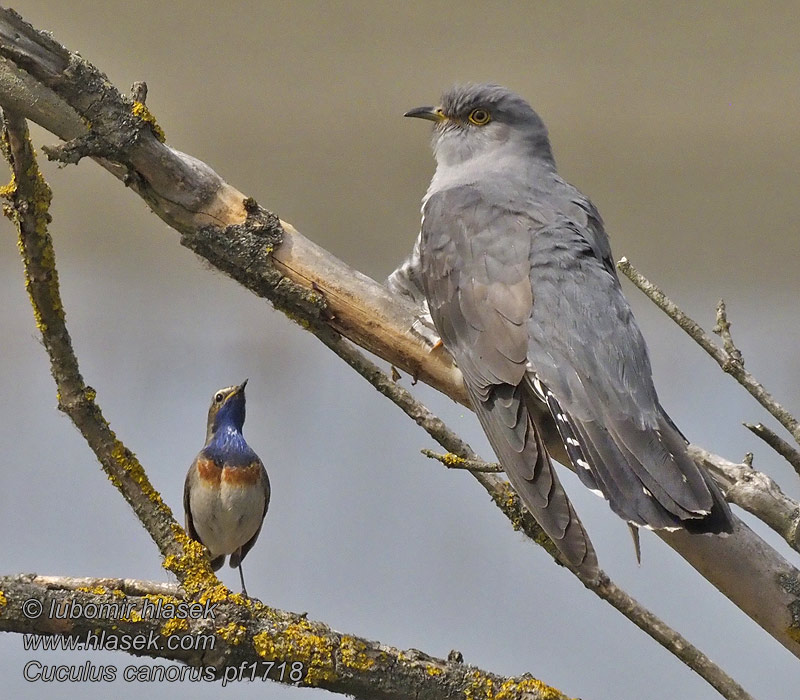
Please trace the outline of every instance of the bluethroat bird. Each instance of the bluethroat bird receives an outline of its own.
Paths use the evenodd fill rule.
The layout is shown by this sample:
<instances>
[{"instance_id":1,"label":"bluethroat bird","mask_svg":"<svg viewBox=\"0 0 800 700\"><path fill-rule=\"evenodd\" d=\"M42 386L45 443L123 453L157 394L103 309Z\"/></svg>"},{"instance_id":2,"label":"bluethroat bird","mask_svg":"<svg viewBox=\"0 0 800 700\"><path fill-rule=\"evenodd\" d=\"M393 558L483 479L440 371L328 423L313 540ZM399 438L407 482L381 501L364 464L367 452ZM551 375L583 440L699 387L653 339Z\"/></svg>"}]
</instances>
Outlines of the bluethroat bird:
<instances>
[{"instance_id":1,"label":"bluethroat bird","mask_svg":"<svg viewBox=\"0 0 800 700\"><path fill-rule=\"evenodd\" d=\"M241 563L258 538L270 499L270 486L267 473L262 462L245 440L242 431L245 418L245 380L242 384L221 389L214 394L208 413L206 442L189 469L185 482L183 502L186 516L186 529L190 537L203 544L210 552L212 569L216 571L224 564L226 556L230 555L230 567L239 569L243 595L247 595Z\"/></svg>"}]
</instances>

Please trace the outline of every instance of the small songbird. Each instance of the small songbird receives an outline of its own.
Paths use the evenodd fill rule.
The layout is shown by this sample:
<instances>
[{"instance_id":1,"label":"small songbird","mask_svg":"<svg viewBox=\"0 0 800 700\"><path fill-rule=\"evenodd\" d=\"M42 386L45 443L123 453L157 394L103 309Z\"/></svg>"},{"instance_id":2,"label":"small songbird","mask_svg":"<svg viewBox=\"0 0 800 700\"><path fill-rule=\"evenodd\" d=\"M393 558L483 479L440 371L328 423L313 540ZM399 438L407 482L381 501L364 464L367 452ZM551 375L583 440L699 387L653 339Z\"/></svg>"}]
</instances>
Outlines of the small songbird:
<instances>
[{"instance_id":1,"label":"small songbird","mask_svg":"<svg viewBox=\"0 0 800 700\"><path fill-rule=\"evenodd\" d=\"M262 462L245 440L242 431L245 418L245 380L242 384L221 389L214 394L208 413L206 441L186 475L183 500L188 534L208 549L213 570L218 570L224 563L226 556L230 554L230 567L239 569L243 595L247 595L241 563L258 538L270 499L270 485L267 473Z\"/></svg>"}]
</instances>

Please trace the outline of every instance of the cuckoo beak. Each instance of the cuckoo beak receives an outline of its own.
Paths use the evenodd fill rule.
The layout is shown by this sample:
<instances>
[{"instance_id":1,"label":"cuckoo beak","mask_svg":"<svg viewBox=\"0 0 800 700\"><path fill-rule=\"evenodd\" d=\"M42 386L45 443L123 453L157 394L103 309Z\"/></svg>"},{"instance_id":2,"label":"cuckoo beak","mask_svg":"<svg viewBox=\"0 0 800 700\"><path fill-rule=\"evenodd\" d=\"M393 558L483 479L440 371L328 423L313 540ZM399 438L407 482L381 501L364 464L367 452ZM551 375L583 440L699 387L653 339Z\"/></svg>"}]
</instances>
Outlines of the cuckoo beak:
<instances>
[{"instance_id":1,"label":"cuckoo beak","mask_svg":"<svg viewBox=\"0 0 800 700\"><path fill-rule=\"evenodd\" d=\"M435 122L440 122L446 119L446 116L440 107L425 106L412 109L406 112L403 116L406 117L412 117L424 119Z\"/></svg>"}]
</instances>

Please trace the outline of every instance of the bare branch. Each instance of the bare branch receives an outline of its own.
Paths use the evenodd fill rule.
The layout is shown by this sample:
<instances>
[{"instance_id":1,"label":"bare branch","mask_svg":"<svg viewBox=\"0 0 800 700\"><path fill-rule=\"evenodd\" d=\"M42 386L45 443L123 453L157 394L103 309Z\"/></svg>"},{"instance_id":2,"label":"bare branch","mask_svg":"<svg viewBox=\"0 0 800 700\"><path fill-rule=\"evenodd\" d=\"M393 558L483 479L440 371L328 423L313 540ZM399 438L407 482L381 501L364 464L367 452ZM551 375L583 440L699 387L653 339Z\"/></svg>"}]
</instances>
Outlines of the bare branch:
<instances>
[{"instance_id":1,"label":"bare branch","mask_svg":"<svg viewBox=\"0 0 800 700\"><path fill-rule=\"evenodd\" d=\"M591 591L610 604L651 637L702 677L726 698L747 698L751 697L730 676L675 630L671 628L610 580L603 571L595 580L584 576L566 563L555 546L521 502L518 496L508 483L493 473L487 473L489 465L475 454L470 447L406 390L391 379L346 340L338 336L334 339L321 335L322 340L379 391L391 400L449 452L442 461L449 466L448 462L475 466L468 471L484 488L515 528L544 548L557 563L565 566ZM428 450L422 451L429 456L440 457Z\"/></svg>"},{"instance_id":2,"label":"bare branch","mask_svg":"<svg viewBox=\"0 0 800 700\"><path fill-rule=\"evenodd\" d=\"M703 328L681 310L664 292L635 269L624 256L617 264L618 269L624 274L663 311L671 318L711 356L725 372L732 376L768 411L791 433L796 442L800 443L800 422L778 403L750 373L745 370L741 354L733 345L725 312L724 302L720 302L717 311L717 324L723 339L724 348L719 348Z\"/></svg>"},{"instance_id":3,"label":"bare branch","mask_svg":"<svg viewBox=\"0 0 800 700\"><path fill-rule=\"evenodd\" d=\"M742 354L734 344L730 329L731 325L727 318L725 302L721 299L718 303L716 311L716 323L712 331L716 334L720 336L723 342L723 349L731 361L744 367L744 360Z\"/></svg>"},{"instance_id":4,"label":"bare branch","mask_svg":"<svg viewBox=\"0 0 800 700\"><path fill-rule=\"evenodd\" d=\"M430 352L410 331L417 311L409 304L324 251L291 227L263 210L223 180L206 165L163 144L149 125L132 116L134 105L121 96L96 69L72 53L54 60L49 38L36 50L39 33L16 20L10 31L2 32L3 22L10 22L7 12L0 12L0 67L0 102L12 91L16 105L28 116L63 138L76 138L74 113L92 122L92 132L111 144L122 144L113 161L101 158L99 162L138 193L162 219L182 234L181 242L273 304L330 345L341 343L340 350L358 365L360 361L336 332L467 406L462 379L445 351ZM798 572L745 525L739 524L734 535L725 539L667 533L657 533L737 605L796 655L800 655L800 620L794 613L800 603L800 587L788 583L800 580ZM491 474L475 473L477 479L516 526L525 528L535 540L540 532L505 481ZM548 451L563 464L569 462L545 406L536 420L544 426ZM473 455L463 441L444 432L442 445L447 451L473 459ZM435 417L410 403L407 410L414 420L438 430ZM41 94L50 92L53 104L64 105L62 112L41 109ZM24 33L27 50L25 60L14 60L19 51L14 33ZM71 68L60 72L47 68L60 61ZM366 375L378 370L372 363L364 365ZM388 396L387 377L378 379ZM463 453L451 445L455 441L466 449Z\"/></svg>"},{"instance_id":5,"label":"bare branch","mask_svg":"<svg viewBox=\"0 0 800 700\"><path fill-rule=\"evenodd\" d=\"M800 476L800 452L794 448L769 428L761 423L756 424L744 423L744 426L760 438L788 461Z\"/></svg>"},{"instance_id":6,"label":"bare branch","mask_svg":"<svg viewBox=\"0 0 800 700\"><path fill-rule=\"evenodd\" d=\"M754 513L781 536L794 549L800 553L800 505L795 501L784 494L776 482L765 474L754 469L750 465L733 463L692 444L689 449L693 459L700 462L710 471L722 488L727 499L749 512Z\"/></svg>"},{"instance_id":7,"label":"bare branch","mask_svg":"<svg viewBox=\"0 0 800 700\"><path fill-rule=\"evenodd\" d=\"M202 602L206 614L196 618L163 612L168 604L178 606L184 598L178 586L165 590L165 584L125 580L123 589L116 580L18 576L0 578L0 631L67 636L85 641L98 639L98 626L102 631L102 647L178 661L201 670L203 680L223 679L223 684L237 680L264 677L283 684L311 686L366 700L405 700L412 697L424 700L469 697L479 700L501 697L511 700L569 700L561 692L528 675L506 678L466 664L432 657L417 650L401 650L366 639L337 632L327 626L300 615L270 608L260 602L235 596L219 601L211 598ZM134 651L118 644L122 638L130 639L136 634L152 639L159 649ZM32 619L31 600L42 614ZM179 644L167 642L173 635L183 638Z\"/></svg>"}]
</instances>

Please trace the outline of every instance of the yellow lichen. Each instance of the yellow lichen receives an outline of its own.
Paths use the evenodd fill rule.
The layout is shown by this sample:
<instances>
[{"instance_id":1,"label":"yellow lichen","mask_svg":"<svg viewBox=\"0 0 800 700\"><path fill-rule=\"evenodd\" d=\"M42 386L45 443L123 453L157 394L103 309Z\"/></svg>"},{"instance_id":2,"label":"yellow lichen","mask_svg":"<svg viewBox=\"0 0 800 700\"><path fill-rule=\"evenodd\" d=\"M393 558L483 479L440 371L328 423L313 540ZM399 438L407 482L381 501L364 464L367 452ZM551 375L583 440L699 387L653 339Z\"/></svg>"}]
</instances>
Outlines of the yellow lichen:
<instances>
[{"instance_id":1,"label":"yellow lichen","mask_svg":"<svg viewBox=\"0 0 800 700\"><path fill-rule=\"evenodd\" d=\"M247 629L244 625L239 624L235 622L232 622L216 630L217 635L230 645L235 646L239 645L246 637Z\"/></svg>"},{"instance_id":2,"label":"yellow lichen","mask_svg":"<svg viewBox=\"0 0 800 700\"><path fill-rule=\"evenodd\" d=\"M76 590L78 591L95 595L105 595L109 591L103 586L98 585L93 587L78 587Z\"/></svg>"},{"instance_id":3,"label":"yellow lichen","mask_svg":"<svg viewBox=\"0 0 800 700\"><path fill-rule=\"evenodd\" d=\"M465 689L464 700L512 700L520 697L527 693L533 694L543 700L569 700L569 698L558 690L529 675L507 679L501 683L495 681L481 671L476 670L471 673L470 683Z\"/></svg>"},{"instance_id":4,"label":"yellow lichen","mask_svg":"<svg viewBox=\"0 0 800 700\"><path fill-rule=\"evenodd\" d=\"M6 597L5 596L1 590L0 592L0 608L4 607L6 606L8 602Z\"/></svg>"},{"instance_id":5,"label":"yellow lichen","mask_svg":"<svg viewBox=\"0 0 800 700\"><path fill-rule=\"evenodd\" d=\"M335 680L337 676L334 661L334 644L326 635L320 634L307 619L299 619L286 627L281 633L271 633L267 631L256 634L253 638L254 647L259 656L268 661L280 662L285 661L290 662L299 661L303 666L305 672L304 683L311 686L318 685L322 682Z\"/></svg>"},{"instance_id":6,"label":"yellow lichen","mask_svg":"<svg viewBox=\"0 0 800 700\"><path fill-rule=\"evenodd\" d=\"M159 141L163 143L167 140L164 131L158 124L155 118L145 104L141 102L135 101L133 104L132 113L143 121L148 123L154 134Z\"/></svg>"},{"instance_id":7,"label":"yellow lichen","mask_svg":"<svg viewBox=\"0 0 800 700\"><path fill-rule=\"evenodd\" d=\"M455 454L451 453L447 453L441 457L441 461L446 465L451 467L456 466L461 466L467 463L465 459Z\"/></svg>"},{"instance_id":8,"label":"yellow lichen","mask_svg":"<svg viewBox=\"0 0 800 700\"><path fill-rule=\"evenodd\" d=\"M227 599L227 589L218 583L210 567L206 551L203 545L190 538L180 526L175 522L172 526L172 534L182 549L183 555L168 555L164 560L164 568L174 573L182 583L189 597L193 597L202 592L205 597L201 602L208 600L214 602Z\"/></svg>"},{"instance_id":9,"label":"yellow lichen","mask_svg":"<svg viewBox=\"0 0 800 700\"><path fill-rule=\"evenodd\" d=\"M163 624L160 630L160 634L166 638L179 631L188 631L189 627L188 621L184 618L174 617L167 620L166 624Z\"/></svg>"},{"instance_id":10,"label":"yellow lichen","mask_svg":"<svg viewBox=\"0 0 800 700\"><path fill-rule=\"evenodd\" d=\"M135 609L131 609L129 617L120 616L120 620L135 623L142 622L144 618L142 616L139 611Z\"/></svg>"},{"instance_id":11,"label":"yellow lichen","mask_svg":"<svg viewBox=\"0 0 800 700\"><path fill-rule=\"evenodd\" d=\"M12 200L17 192L17 185L15 175L12 173L11 179L7 185L0 186L0 197L5 199Z\"/></svg>"},{"instance_id":12,"label":"yellow lichen","mask_svg":"<svg viewBox=\"0 0 800 700\"><path fill-rule=\"evenodd\" d=\"M363 672L372 668L375 664L375 659L368 655L365 650L369 649L365 643L349 635L342 635L340 642L340 651L341 659L344 665L354 670Z\"/></svg>"},{"instance_id":13,"label":"yellow lichen","mask_svg":"<svg viewBox=\"0 0 800 700\"><path fill-rule=\"evenodd\" d=\"M114 444L111 451L111 456L119 467L127 472L148 499L159 506L167 512L170 517L172 516L171 510L166 506L157 490L151 484L141 464L132 452L125 447L119 440L115 440Z\"/></svg>"},{"instance_id":14,"label":"yellow lichen","mask_svg":"<svg viewBox=\"0 0 800 700\"><path fill-rule=\"evenodd\" d=\"M471 674L471 681L464 691L464 696L465 700L494 700L494 685L491 679L487 677L482 673L474 670Z\"/></svg>"}]
</instances>

